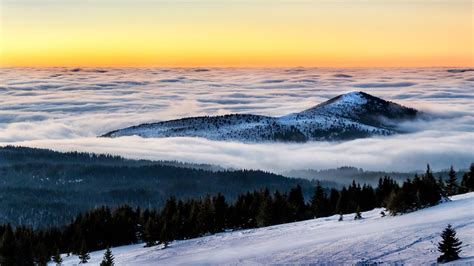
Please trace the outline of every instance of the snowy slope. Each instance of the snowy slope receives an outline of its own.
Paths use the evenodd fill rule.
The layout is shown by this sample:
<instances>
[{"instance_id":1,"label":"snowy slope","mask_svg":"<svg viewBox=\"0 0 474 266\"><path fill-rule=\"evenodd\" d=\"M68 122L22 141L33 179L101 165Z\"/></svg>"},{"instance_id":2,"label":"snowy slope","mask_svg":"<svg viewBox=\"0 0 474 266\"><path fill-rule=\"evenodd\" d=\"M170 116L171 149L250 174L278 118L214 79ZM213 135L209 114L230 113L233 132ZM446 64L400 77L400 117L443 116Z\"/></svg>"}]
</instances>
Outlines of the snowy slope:
<instances>
[{"instance_id":1,"label":"snowy slope","mask_svg":"<svg viewBox=\"0 0 474 266\"><path fill-rule=\"evenodd\" d=\"M351 92L334 98L302 112L279 117L274 117L246 114L235 114L219 116L194 117L135 126L110 132L103 137L115 137L135 135L146 137L200 137L215 140L230 140L246 142L279 141L293 141L302 142L312 140L345 140L378 135L390 135L399 132L395 126L396 121L413 119L417 116L417 111L370 95L362 92Z\"/></svg>"},{"instance_id":2,"label":"snowy slope","mask_svg":"<svg viewBox=\"0 0 474 266\"><path fill-rule=\"evenodd\" d=\"M454 196L451 201L426 209L396 217L388 216L382 218L379 214L382 209L377 209L363 213L364 220L354 221L352 215L345 215L344 221L338 223L337 216L250 230L231 232L188 240L172 242L169 248L163 249L159 246L144 249L142 244L112 248L117 265L225 265L294 264L334 264L381 263L401 263L415 265L435 263L439 254L436 250L436 245L440 240L439 234L449 222L457 230L458 236L463 243L462 259L454 264L474 265L474 193ZM89 264L95 265L100 262L103 251L92 252ZM65 265L75 265L79 261L76 256L64 257Z\"/></svg>"}]
</instances>

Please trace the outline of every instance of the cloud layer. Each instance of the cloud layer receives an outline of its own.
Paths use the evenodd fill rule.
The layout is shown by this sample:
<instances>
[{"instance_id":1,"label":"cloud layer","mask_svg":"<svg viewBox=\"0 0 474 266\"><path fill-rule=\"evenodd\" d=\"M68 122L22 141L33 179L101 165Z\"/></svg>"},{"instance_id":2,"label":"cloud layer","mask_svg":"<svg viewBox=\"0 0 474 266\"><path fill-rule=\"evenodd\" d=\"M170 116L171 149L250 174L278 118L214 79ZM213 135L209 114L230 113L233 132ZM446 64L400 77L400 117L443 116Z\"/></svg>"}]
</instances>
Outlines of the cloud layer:
<instances>
[{"instance_id":1,"label":"cloud layer","mask_svg":"<svg viewBox=\"0 0 474 266\"><path fill-rule=\"evenodd\" d=\"M47 68L41 69L0 69L0 145L12 144L51 148L59 150L77 150L112 153L135 158L144 158L220 164L227 167L258 168L273 171L307 168L326 168L348 165L381 170L410 170L422 168L428 162L438 169L454 164L458 167L465 167L474 160L474 72L449 72L444 68L428 69L305 69L301 68L283 69L80 69ZM341 143L275 144L250 144L218 142L192 138L144 139L133 137L114 139L94 138L111 130L136 124L197 115L210 115L232 113L251 113L276 116L303 110L335 96L353 90L362 90L373 95L437 114L440 119L403 124L407 130L415 133L384 138L365 139Z\"/></svg>"}]
</instances>

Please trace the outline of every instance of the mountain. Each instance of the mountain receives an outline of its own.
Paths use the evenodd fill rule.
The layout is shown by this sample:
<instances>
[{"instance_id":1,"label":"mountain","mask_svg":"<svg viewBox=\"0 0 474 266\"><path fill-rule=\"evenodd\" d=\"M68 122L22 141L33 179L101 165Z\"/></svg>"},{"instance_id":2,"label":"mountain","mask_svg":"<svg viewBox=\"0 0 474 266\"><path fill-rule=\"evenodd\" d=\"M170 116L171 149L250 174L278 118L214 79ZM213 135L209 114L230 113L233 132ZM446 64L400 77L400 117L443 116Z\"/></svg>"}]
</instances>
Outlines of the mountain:
<instances>
[{"instance_id":1,"label":"mountain","mask_svg":"<svg viewBox=\"0 0 474 266\"><path fill-rule=\"evenodd\" d=\"M115 137L135 135L148 138L169 137L200 137L215 140L225 140L245 142L293 142L347 140L368 137L376 135L390 135L403 132L396 128L396 122L410 120L417 118L418 110L406 107L378 98L363 92L351 92L331 99L304 111L279 117L275 117L247 114L232 114L220 116L207 116L195 117L138 125L105 133L102 137Z\"/></svg>"},{"instance_id":2,"label":"mountain","mask_svg":"<svg viewBox=\"0 0 474 266\"><path fill-rule=\"evenodd\" d=\"M186 240L174 241L164 250L162 245L144 248L144 243L111 248L118 265L406 265L436 265L436 259L440 254L437 250L437 243L441 240L440 233L450 223L457 232L457 237L463 242L460 260L454 261L452 265L474 265L474 213L472 209L474 202L474 193L452 196L450 200L435 206L402 215L380 217L381 208L363 212L361 220L353 220L354 214L346 214L343 221L338 221L339 215L274 226L228 232ZM91 252L89 264L98 265L103 258L104 250ZM63 265L76 265L79 261L77 255L65 256Z\"/></svg>"}]
</instances>

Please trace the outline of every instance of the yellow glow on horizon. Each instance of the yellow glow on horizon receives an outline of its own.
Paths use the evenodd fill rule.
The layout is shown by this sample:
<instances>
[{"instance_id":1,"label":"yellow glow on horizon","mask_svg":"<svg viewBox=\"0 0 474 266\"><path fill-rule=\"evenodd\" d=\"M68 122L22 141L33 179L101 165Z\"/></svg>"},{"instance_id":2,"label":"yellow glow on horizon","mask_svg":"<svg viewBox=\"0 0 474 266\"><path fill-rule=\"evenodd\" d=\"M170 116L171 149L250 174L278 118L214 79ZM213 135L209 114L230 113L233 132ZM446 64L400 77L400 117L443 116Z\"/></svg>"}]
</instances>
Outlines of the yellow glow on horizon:
<instances>
[{"instance_id":1,"label":"yellow glow on horizon","mask_svg":"<svg viewBox=\"0 0 474 266\"><path fill-rule=\"evenodd\" d=\"M396 1L381 0L376 2L357 0L348 0L340 2L322 1L279 1L265 0L225 2L213 1L170 2L164 1L90 1L24 0L17 3L13 0L1 2L0 66L240 66L326 66L330 67L379 66L472 66L474 53L473 32L474 27L472 2L455 0L442 2L428 0L415 2L402 0Z\"/></svg>"}]
</instances>

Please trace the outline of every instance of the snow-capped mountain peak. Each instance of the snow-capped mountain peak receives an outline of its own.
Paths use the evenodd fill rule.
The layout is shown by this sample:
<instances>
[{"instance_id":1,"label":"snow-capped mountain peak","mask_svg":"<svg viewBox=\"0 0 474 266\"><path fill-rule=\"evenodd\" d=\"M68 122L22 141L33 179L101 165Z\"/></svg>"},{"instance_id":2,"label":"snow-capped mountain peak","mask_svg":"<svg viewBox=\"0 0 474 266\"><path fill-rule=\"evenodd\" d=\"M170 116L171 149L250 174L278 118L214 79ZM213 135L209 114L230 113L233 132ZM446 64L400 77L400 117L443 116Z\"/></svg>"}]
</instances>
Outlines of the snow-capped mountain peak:
<instances>
[{"instance_id":1,"label":"snow-capped mountain peak","mask_svg":"<svg viewBox=\"0 0 474 266\"><path fill-rule=\"evenodd\" d=\"M334 98L332 102L328 103L329 101L325 103L331 104L333 106L359 106L367 103L367 96L371 96L367 94L359 91L360 92L350 92L339 96Z\"/></svg>"},{"instance_id":2,"label":"snow-capped mountain peak","mask_svg":"<svg viewBox=\"0 0 474 266\"><path fill-rule=\"evenodd\" d=\"M201 137L213 140L228 140L246 142L291 141L299 142L325 140L346 140L377 135L388 135L400 133L390 120L401 120L414 119L418 111L373 96L363 92L351 92L333 98L304 111L280 117L272 117L248 114L233 114L221 116L205 117L194 117L148 124L144 124L107 133L103 137L115 137L131 135L136 135L144 137Z\"/></svg>"}]
</instances>

